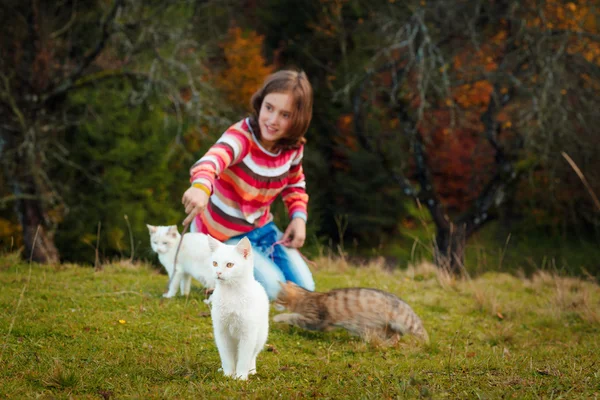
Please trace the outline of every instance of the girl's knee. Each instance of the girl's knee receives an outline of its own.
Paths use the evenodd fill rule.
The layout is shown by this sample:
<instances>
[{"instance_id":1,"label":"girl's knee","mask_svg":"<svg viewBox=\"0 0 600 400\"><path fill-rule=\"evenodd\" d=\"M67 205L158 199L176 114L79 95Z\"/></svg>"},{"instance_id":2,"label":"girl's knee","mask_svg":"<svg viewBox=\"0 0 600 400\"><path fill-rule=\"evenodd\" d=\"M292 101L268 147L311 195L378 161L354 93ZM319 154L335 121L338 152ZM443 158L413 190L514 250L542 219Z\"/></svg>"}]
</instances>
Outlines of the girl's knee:
<instances>
[{"instance_id":1,"label":"girl's knee","mask_svg":"<svg viewBox=\"0 0 600 400\"><path fill-rule=\"evenodd\" d=\"M305 289L310 291L314 291L315 289L315 283L311 275L310 279L305 278L303 281L295 283Z\"/></svg>"},{"instance_id":2,"label":"girl's knee","mask_svg":"<svg viewBox=\"0 0 600 400\"><path fill-rule=\"evenodd\" d=\"M286 279L291 281L307 290L314 291L315 287L315 283L311 272L307 264L298 250L294 249L286 249L284 251L284 256L282 260L282 269Z\"/></svg>"}]
</instances>

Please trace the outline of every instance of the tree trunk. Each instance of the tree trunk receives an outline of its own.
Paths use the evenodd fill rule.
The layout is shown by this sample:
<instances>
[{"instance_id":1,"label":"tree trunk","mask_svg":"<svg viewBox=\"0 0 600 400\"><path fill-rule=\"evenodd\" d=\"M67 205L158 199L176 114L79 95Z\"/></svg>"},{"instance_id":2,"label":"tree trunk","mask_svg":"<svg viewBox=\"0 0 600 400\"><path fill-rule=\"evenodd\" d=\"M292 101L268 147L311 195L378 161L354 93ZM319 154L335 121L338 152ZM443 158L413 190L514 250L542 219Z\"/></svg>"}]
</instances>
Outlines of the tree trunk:
<instances>
[{"instance_id":1,"label":"tree trunk","mask_svg":"<svg viewBox=\"0 0 600 400\"><path fill-rule=\"evenodd\" d=\"M53 234L48 228L45 223L45 219L38 200L21 200L17 202L17 210L23 231L23 239L25 247L25 252L24 256L29 257L35 262L47 264L56 264L60 262L59 252L55 245Z\"/></svg>"},{"instance_id":2,"label":"tree trunk","mask_svg":"<svg viewBox=\"0 0 600 400\"><path fill-rule=\"evenodd\" d=\"M446 226L437 228L436 241L434 245L434 259L437 266L442 269L456 275L460 274L464 267L465 246L467 238L466 229L465 225L459 226L451 223Z\"/></svg>"},{"instance_id":3,"label":"tree trunk","mask_svg":"<svg viewBox=\"0 0 600 400\"><path fill-rule=\"evenodd\" d=\"M47 167L42 161L47 159L44 134L37 128L41 123L33 123L29 126L13 121L15 125L5 124L11 128L0 132L4 146L1 165L9 186L14 196L14 208L22 229L24 248L23 257L39 263L48 264L55 264L60 262L60 255L54 241L54 226L57 218L49 214L58 210L53 204L56 198L51 188L46 181L44 171ZM27 110L21 113L24 121L36 121L36 116L34 112ZM13 132L20 132L16 136Z\"/></svg>"}]
</instances>

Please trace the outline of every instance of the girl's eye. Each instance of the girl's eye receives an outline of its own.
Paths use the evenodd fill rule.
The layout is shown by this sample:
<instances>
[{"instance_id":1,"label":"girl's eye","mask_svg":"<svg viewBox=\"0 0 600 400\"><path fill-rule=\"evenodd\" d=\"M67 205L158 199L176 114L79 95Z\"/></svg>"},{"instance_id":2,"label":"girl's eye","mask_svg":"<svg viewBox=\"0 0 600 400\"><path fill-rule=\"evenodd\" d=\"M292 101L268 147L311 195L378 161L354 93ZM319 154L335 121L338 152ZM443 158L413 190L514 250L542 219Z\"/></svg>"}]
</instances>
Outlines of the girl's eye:
<instances>
[{"instance_id":1,"label":"girl's eye","mask_svg":"<svg viewBox=\"0 0 600 400\"><path fill-rule=\"evenodd\" d=\"M265 108L269 111L273 110L271 109L273 108L269 105L266 105Z\"/></svg>"},{"instance_id":2,"label":"girl's eye","mask_svg":"<svg viewBox=\"0 0 600 400\"><path fill-rule=\"evenodd\" d=\"M234 264L230 262L226 264L227 269L228 268L232 268Z\"/></svg>"},{"instance_id":3,"label":"girl's eye","mask_svg":"<svg viewBox=\"0 0 600 400\"><path fill-rule=\"evenodd\" d=\"M283 113L283 117L286 119L289 119L290 118L290 114L285 113L284 115Z\"/></svg>"},{"instance_id":4,"label":"girl's eye","mask_svg":"<svg viewBox=\"0 0 600 400\"><path fill-rule=\"evenodd\" d=\"M166 242L162 242L163 245L166 245L168 243Z\"/></svg>"},{"instance_id":5,"label":"girl's eye","mask_svg":"<svg viewBox=\"0 0 600 400\"><path fill-rule=\"evenodd\" d=\"M212 261L214 262L212 263L214 267L217 267L218 265L216 261Z\"/></svg>"}]
</instances>

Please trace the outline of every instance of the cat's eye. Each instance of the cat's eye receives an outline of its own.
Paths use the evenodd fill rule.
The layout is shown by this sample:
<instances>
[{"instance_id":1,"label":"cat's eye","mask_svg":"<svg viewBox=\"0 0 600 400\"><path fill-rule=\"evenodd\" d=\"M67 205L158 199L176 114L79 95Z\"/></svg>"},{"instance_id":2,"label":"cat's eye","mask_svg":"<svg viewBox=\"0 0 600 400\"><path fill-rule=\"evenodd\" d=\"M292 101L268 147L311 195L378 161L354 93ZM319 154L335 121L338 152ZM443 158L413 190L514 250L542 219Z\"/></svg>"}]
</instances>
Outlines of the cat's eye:
<instances>
[{"instance_id":1,"label":"cat's eye","mask_svg":"<svg viewBox=\"0 0 600 400\"><path fill-rule=\"evenodd\" d=\"M226 264L227 269L228 268L232 268L234 265L234 264L230 262Z\"/></svg>"},{"instance_id":2,"label":"cat's eye","mask_svg":"<svg viewBox=\"0 0 600 400\"><path fill-rule=\"evenodd\" d=\"M216 261L213 261L212 265L215 267L219 266L218 265Z\"/></svg>"}]
</instances>

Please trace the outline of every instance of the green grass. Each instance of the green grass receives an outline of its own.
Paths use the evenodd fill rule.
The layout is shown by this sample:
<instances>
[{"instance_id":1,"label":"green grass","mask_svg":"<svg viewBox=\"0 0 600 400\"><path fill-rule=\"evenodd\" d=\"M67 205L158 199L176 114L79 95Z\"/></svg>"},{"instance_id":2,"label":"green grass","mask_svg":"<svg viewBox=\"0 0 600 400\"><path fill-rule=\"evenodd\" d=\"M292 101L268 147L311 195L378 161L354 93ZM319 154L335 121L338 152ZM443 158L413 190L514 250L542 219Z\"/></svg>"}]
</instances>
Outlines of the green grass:
<instances>
[{"instance_id":1,"label":"green grass","mask_svg":"<svg viewBox=\"0 0 600 400\"><path fill-rule=\"evenodd\" d=\"M228 379L219 372L220 362L214 342L208 307L202 303L202 291L196 286L189 298L162 299L167 278L146 265L119 263L105 265L102 271L71 265L56 267L24 263L12 254L0 256L0 398L153 399L217 398L429 398L596 398L600 396L600 292L596 283L540 272L527 279L501 273L485 273L474 279L452 279L426 264L402 271L389 271L377 264L354 267L341 260L320 258L315 273L318 291L350 286L376 287L400 295L422 318L431 338L431 345L423 345L409 336L393 346L365 342L342 331L329 333L311 332L272 323L267 347L258 357L258 373L245 383Z\"/></svg>"}]
</instances>

